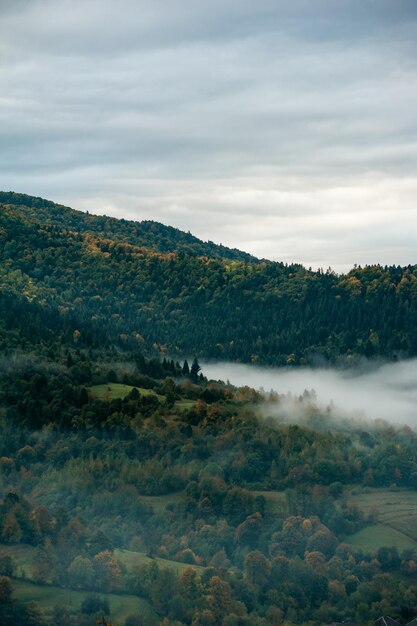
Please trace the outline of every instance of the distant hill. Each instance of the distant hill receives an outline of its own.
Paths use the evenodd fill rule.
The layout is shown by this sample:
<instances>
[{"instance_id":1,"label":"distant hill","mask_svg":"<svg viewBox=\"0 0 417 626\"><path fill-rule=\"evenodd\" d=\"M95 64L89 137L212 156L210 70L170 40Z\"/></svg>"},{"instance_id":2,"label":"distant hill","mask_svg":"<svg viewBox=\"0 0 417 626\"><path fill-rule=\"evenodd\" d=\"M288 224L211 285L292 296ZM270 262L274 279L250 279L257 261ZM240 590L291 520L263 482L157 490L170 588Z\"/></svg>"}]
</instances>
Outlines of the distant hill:
<instances>
[{"instance_id":1,"label":"distant hill","mask_svg":"<svg viewBox=\"0 0 417 626\"><path fill-rule=\"evenodd\" d=\"M0 192L0 338L13 332L14 342L28 341L49 331L59 337L73 335L91 344L107 341L119 345L176 354L195 354L199 356L274 364L305 364L320 358L331 360L378 356L390 358L417 354L417 267L384 267L377 265L354 269L345 275L310 271L299 265L260 260L242 252L197 239L190 234L152 221L135 222L86 214L45 200L11 192ZM12 314L13 307L26 309L25 323Z\"/></svg>"},{"instance_id":2,"label":"distant hill","mask_svg":"<svg viewBox=\"0 0 417 626\"><path fill-rule=\"evenodd\" d=\"M84 233L89 233L101 238L122 242L164 253L173 252L205 257L236 260L256 263L258 260L250 254L209 242L204 242L190 234L173 227L164 225L155 221L147 220L138 222L104 216L96 216L69 208L41 198L10 192L0 192L0 205L12 205L15 213L25 219L30 219L31 223L47 226L53 226L63 230Z\"/></svg>"}]
</instances>

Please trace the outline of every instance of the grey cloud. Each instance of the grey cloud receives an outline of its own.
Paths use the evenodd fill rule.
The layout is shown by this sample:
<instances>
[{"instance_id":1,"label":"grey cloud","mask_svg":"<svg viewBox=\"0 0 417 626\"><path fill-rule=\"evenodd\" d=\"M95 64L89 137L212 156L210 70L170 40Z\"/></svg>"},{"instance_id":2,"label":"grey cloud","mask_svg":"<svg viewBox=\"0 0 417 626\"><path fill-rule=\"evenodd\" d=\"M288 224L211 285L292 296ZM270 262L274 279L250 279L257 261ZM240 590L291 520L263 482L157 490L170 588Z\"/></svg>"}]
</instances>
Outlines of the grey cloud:
<instances>
[{"instance_id":1,"label":"grey cloud","mask_svg":"<svg viewBox=\"0 0 417 626\"><path fill-rule=\"evenodd\" d=\"M328 263L341 268L359 262L368 244L368 258L384 260L401 257L409 263L413 246L408 241L409 225L390 239L396 214L406 212L414 225L409 188L415 182L417 102L417 12L413 0L326 0L287 2L193 2L182 0L167 2L34 0L0 4L0 78L3 88L0 100L0 186L45 196L81 208L141 219L152 217L195 232L200 236L282 259L323 265L322 253L329 253ZM356 231L356 242L342 240L344 234ZM388 212L391 219L380 220L383 212Z\"/></svg>"},{"instance_id":2,"label":"grey cloud","mask_svg":"<svg viewBox=\"0 0 417 626\"><path fill-rule=\"evenodd\" d=\"M216 0L196 2L189 0L172 0L168 3L162 0L125 0L118 2L111 0L62 0L58 2L50 0L19 0L12 3L5 1L0 4L0 9L14 27L17 40L24 37L43 48L49 45L58 46L58 52L68 49L80 53L96 50L102 53L114 53L114 48L158 46L178 41L229 38L256 32L283 31L321 39L345 36L350 39L375 33L385 26L403 25L415 20L417 13L414 0L314 0L294 0L290 1L260 0L255 4L252 0L243 0L239 2Z\"/></svg>"}]
</instances>

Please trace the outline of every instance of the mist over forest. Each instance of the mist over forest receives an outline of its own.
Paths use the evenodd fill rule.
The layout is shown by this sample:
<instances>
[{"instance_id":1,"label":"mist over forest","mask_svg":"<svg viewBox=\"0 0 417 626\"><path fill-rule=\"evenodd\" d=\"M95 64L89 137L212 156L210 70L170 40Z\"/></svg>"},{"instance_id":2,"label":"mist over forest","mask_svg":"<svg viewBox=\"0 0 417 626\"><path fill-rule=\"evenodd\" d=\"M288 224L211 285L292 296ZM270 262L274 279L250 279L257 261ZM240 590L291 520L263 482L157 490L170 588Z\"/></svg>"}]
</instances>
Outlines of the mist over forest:
<instances>
[{"instance_id":1,"label":"mist over forest","mask_svg":"<svg viewBox=\"0 0 417 626\"><path fill-rule=\"evenodd\" d=\"M210 379L228 381L237 386L247 385L268 392L272 390L282 395L290 393L297 397L306 391L315 393L315 403L325 411L332 404L332 412L372 420L381 419L399 424L406 424L412 427L417 427L417 359L409 359L391 363L376 361L363 361L357 366L347 369L325 367L317 368L304 367L296 368L281 368L265 367L227 362L204 362L203 366L204 374ZM289 411L287 417L292 418Z\"/></svg>"}]
</instances>

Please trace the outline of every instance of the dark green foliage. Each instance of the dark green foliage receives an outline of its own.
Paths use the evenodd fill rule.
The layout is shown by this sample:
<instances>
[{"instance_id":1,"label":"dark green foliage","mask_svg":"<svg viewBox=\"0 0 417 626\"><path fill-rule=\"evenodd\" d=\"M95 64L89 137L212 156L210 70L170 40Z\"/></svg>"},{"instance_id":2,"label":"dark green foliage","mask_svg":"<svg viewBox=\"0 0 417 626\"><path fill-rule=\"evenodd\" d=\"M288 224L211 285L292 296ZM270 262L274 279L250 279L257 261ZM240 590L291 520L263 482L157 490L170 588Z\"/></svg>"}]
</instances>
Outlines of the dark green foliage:
<instances>
[{"instance_id":1,"label":"dark green foliage","mask_svg":"<svg viewBox=\"0 0 417 626\"><path fill-rule=\"evenodd\" d=\"M9 577L5 576L0 576L0 623L5 625L22 626L49 626L42 613L34 603L24 605L14 600L13 595L13 584Z\"/></svg>"},{"instance_id":2,"label":"dark green foliage","mask_svg":"<svg viewBox=\"0 0 417 626\"><path fill-rule=\"evenodd\" d=\"M211 244L204 244L190 235L152 222L138 223L88 215L41 200L15 194L0 194L0 257L2 261L3 301L0 305L0 322L7 330L14 329L16 344L28 343L34 334L44 341L54 337L78 345L98 346L108 342L121 347L195 354L200 356L279 364L313 363L317 357L332 360L343 358L410 355L417 355L417 267L372 266L354 269L346 275L309 271L301 266L263 261ZM32 302L25 305L21 293ZM23 314L29 323L22 325ZM0 346L3 330L0 324ZM45 314L51 321L44 323Z\"/></svg>"},{"instance_id":3,"label":"dark green foliage","mask_svg":"<svg viewBox=\"0 0 417 626\"><path fill-rule=\"evenodd\" d=\"M190 371L190 378L195 382L197 382L199 374L201 368L198 362L198 359L195 357L192 364Z\"/></svg>"},{"instance_id":4,"label":"dark green foliage","mask_svg":"<svg viewBox=\"0 0 417 626\"><path fill-rule=\"evenodd\" d=\"M86 597L83 601L81 605L81 612L87 615L90 615L98 613L102 613L106 615L110 614L110 609L109 604L106 598L101 597L93 594Z\"/></svg>"}]
</instances>

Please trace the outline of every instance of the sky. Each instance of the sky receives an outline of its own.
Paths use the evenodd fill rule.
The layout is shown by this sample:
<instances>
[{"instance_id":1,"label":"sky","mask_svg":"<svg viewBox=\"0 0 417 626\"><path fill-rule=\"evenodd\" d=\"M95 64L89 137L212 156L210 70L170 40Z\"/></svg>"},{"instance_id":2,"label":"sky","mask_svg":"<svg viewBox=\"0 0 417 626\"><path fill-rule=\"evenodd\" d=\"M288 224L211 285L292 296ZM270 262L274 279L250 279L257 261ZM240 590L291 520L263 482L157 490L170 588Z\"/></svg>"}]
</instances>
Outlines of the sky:
<instances>
[{"instance_id":1,"label":"sky","mask_svg":"<svg viewBox=\"0 0 417 626\"><path fill-rule=\"evenodd\" d=\"M406 264L417 262L417 6L416 0L103 0L0 0L0 188L41 196L81 210L138 220L153 219L191 232L202 239L235 247L266 258L345 272L356 263Z\"/></svg>"}]
</instances>

